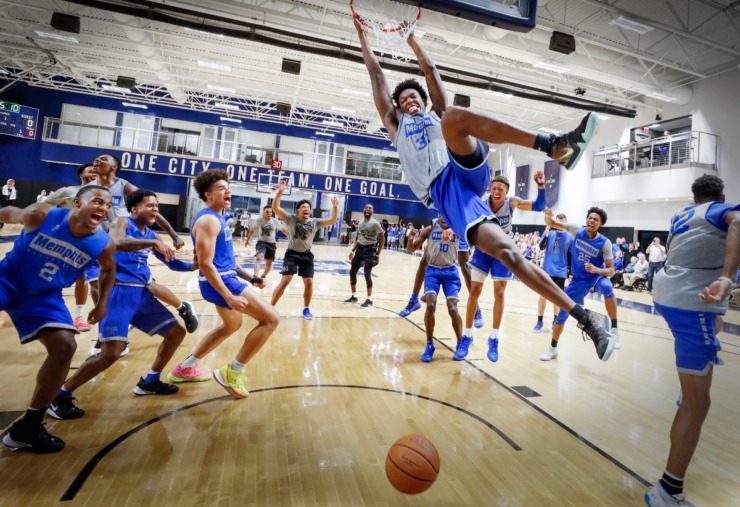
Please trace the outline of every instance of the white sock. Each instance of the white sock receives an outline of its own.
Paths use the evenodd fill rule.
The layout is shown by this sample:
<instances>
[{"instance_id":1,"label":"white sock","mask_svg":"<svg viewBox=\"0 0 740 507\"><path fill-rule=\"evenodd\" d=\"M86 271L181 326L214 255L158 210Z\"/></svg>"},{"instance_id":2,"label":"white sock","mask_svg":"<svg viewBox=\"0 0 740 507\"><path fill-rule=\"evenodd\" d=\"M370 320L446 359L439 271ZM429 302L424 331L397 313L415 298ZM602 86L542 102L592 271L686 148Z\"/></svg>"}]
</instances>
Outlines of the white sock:
<instances>
[{"instance_id":1,"label":"white sock","mask_svg":"<svg viewBox=\"0 0 740 507\"><path fill-rule=\"evenodd\" d=\"M499 329L492 328L494 329L491 330L490 338L491 338L495 339L499 337Z\"/></svg>"},{"instance_id":2,"label":"white sock","mask_svg":"<svg viewBox=\"0 0 740 507\"><path fill-rule=\"evenodd\" d=\"M352 292L352 297L355 298L356 296L356 292Z\"/></svg>"},{"instance_id":3,"label":"white sock","mask_svg":"<svg viewBox=\"0 0 740 507\"><path fill-rule=\"evenodd\" d=\"M85 305L84 304L82 305L77 305L76 313L75 314L75 318L83 316L84 312Z\"/></svg>"},{"instance_id":4,"label":"white sock","mask_svg":"<svg viewBox=\"0 0 740 507\"><path fill-rule=\"evenodd\" d=\"M197 366L199 362L199 359L195 357L195 356L191 354L180 364L185 368Z\"/></svg>"},{"instance_id":5,"label":"white sock","mask_svg":"<svg viewBox=\"0 0 740 507\"><path fill-rule=\"evenodd\" d=\"M234 371L239 372L243 371L245 367L245 363L240 363L237 359L233 359L231 363L231 369Z\"/></svg>"},{"instance_id":6,"label":"white sock","mask_svg":"<svg viewBox=\"0 0 740 507\"><path fill-rule=\"evenodd\" d=\"M372 302L372 300L371 296L368 296L367 299L368 301Z\"/></svg>"},{"instance_id":7,"label":"white sock","mask_svg":"<svg viewBox=\"0 0 740 507\"><path fill-rule=\"evenodd\" d=\"M463 335L471 337L473 336L473 329L472 327L470 328L464 328L463 333Z\"/></svg>"}]
</instances>

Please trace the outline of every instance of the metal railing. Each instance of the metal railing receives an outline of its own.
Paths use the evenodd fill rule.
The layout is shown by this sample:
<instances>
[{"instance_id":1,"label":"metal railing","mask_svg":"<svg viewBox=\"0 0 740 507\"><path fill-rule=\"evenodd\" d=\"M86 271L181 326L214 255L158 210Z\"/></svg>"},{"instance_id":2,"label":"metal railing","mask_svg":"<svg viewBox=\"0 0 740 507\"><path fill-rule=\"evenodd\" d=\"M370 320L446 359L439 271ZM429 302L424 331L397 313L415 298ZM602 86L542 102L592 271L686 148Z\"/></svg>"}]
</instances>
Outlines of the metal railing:
<instances>
[{"instance_id":1,"label":"metal railing","mask_svg":"<svg viewBox=\"0 0 740 507\"><path fill-rule=\"evenodd\" d=\"M278 159L282 161L283 168L357 176L395 181L402 181L401 164L387 161L385 157L367 155L362 157L341 156L318 153L298 152L226 140L195 133L170 132L119 126L106 126L46 117L44 122L43 141L58 142L123 150L134 150L192 156L200 158L248 164L270 165L272 161Z\"/></svg>"},{"instance_id":2,"label":"metal railing","mask_svg":"<svg viewBox=\"0 0 740 507\"><path fill-rule=\"evenodd\" d=\"M696 131L689 132L621 145L606 146L594 151L592 177L596 178L638 172L695 166L717 169L719 137L712 134Z\"/></svg>"}]
</instances>

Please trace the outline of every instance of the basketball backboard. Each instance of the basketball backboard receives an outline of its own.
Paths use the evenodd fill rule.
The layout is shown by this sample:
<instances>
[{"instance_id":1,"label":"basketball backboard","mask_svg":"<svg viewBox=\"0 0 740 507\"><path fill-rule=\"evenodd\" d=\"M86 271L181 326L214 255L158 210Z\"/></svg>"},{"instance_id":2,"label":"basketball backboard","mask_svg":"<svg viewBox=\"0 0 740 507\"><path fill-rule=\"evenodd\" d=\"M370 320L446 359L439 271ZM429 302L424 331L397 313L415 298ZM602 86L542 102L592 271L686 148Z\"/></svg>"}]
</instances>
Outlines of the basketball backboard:
<instances>
[{"instance_id":1,"label":"basketball backboard","mask_svg":"<svg viewBox=\"0 0 740 507\"><path fill-rule=\"evenodd\" d=\"M406 0L394 0L401 3L418 6L422 8L422 20L424 10L434 11L487 25L509 30L521 32L529 32L536 26L537 6L537 0Z\"/></svg>"},{"instance_id":2,"label":"basketball backboard","mask_svg":"<svg viewBox=\"0 0 740 507\"><path fill-rule=\"evenodd\" d=\"M280 181L279 174L262 173L258 175L257 188L257 192L272 194L278 190ZM292 187L288 185L282 195L291 195L292 191ZM283 177L284 180L288 181L288 178Z\"/></svg>"}]
</instances>

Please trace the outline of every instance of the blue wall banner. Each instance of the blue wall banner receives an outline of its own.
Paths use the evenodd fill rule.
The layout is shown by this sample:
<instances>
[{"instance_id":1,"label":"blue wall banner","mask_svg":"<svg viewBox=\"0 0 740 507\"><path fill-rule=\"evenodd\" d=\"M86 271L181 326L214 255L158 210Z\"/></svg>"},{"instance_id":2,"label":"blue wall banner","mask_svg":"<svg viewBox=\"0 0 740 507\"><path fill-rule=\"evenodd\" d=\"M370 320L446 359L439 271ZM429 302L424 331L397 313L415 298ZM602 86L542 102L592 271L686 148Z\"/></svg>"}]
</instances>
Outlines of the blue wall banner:
<instances>
[{"instance_id":1,"label":"blue wall banner","mask_svg":"<svg viewBox=\"0 0 740 507\"><path fill-rule=\"evenodd\" d=\"M547 207L552 208L558 202L559 196L559 182L560 166L559 162L553 160L545 162L544 166L546 201Z\"/></svg>"},{"instance_id":2,"label":"blue wall banner","mask_svg":"<svg viewBox=\"0 0 740 507\"><path fill-rule=\"evenodd\" d=\"M530 165L525 165L521 166L516 166L516 179L514 183L515 189L515 196L516 196L523 200L528 200L529 190L529 183Z\"/></svg>"},{"instance_id":3,"label":"blue wall banner","mask_svg":"<svg viewBox=\"0 0 740 507\"><path fill-rule=\"evenodd\" d=\"M206 170L215 169L227 170L231 181L256 185L261 174L276 176L288 180L291 186L298 189L408 201L418 201L408 185L398 182L392 182L324 173L287 170L277 170L267 167L223 161L206 160L187 156L174 156L170 154L115 150L98 147L89 147L51 142L44 142L41 149L41 160L52 163L76 165L85 162L91 162L98 156L105 153L115 155L121 160L122 170L146 173L151 175L176 176L191 178Z\"/></svg>"}]
</instances>

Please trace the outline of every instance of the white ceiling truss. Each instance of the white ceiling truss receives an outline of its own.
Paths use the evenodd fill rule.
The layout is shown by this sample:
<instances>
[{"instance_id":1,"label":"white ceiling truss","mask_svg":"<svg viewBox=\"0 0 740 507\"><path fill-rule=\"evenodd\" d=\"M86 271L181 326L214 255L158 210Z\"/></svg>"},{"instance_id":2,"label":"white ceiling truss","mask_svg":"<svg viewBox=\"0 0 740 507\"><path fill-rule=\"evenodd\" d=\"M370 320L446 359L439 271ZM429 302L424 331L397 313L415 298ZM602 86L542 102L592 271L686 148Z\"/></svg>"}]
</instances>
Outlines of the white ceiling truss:
<instances>
[{"instance_id":1,"label":"white ceiling truss","mask_svg":"<svg viewBox=\"0 0 740 507\"><path fill-rule=\"evenodd\" d=\"M359 58L359 46L347 0L0 0L0 92L19 80L38 86L216 112L237 118L265 119L336 132L383 136L370 93L369 77ZM422 42L440 69L449 94L468 94L474 107L530 129L568 126L587 109L624 116L662 107L665 102L647 96L658 92L688 102L693 82L738 69L740 62L740 0L539 0L537 27L528 33L507 31L424 10L417 28L425 32ZM55 31L49 24L54 11L81 17L80 34ZM381 58L391 86L417 71L415 63L399 64L388 58ZM576 37L576 52L566 55L548 50L552 31L566 32ZM114 83L118 75L136 78L137 86L128 95L101 89L100 84ZM280 70L283 57L301 62L300 75L286 74ZM541 61L568 69L560 74L533 66ZM620 18L643 25L644 34L623 27ZM290 116L278 115L274 109L278 102L291 104ZM39 32L74 37L78 42L44 37ZM239 111L218 109L216 102L239 106ZM585 96L576 97L575 88L585 89ZM513 98L491 92L505 89Z\"/></svg>"}]
</instances>

